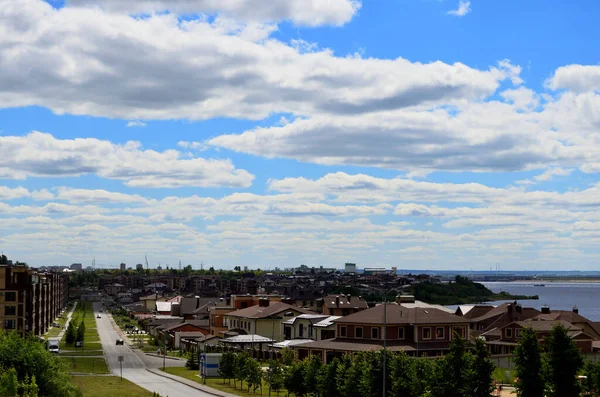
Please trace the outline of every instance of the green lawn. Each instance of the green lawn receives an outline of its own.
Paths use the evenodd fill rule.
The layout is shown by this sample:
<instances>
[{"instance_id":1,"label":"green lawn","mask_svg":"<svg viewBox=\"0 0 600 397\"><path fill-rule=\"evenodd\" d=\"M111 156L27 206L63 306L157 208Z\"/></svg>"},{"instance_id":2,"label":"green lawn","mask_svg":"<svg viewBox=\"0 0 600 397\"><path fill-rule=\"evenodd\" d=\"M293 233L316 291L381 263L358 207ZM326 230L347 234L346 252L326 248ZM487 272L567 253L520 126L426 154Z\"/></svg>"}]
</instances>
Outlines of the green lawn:
<instances>
[{"instance_id":1,"label":"green lawn","mask_svg":"<svg viewBox=\"0 0 600 397\"><path fill-rule=\"evenodd\" d=\"M497 381L497 382L506 384L507 383L506 372L508 371L510 372L510 376L508 380L509 385L510 383L511 385L516 377L516 373L515 369L509 370L503 368L499 368L497 367L494 371L492 375L493 380Z\"/></svg>"},{"instance_id":2,"label":"green lawn","mask_svg":"<svg viewBox=\"0 0 600 397\"><path fill-rule=\"evenodd\" d=\"M238 387L236 389L232 379L230 384L220 378L207 378L205 385L221 391L247 397L260 395L260 389L257 389L256 394L248 390L245 381L244 384L244 389L239 388L239 382L237 382ZM203 380L198 376L199 372L198 370L190 370L184 367L167 367L165 372L185 378L202 384ZM268 382L263 381L263 395L268 395ZM286 396L287 392L284 388L279 391L279 396ZM272 396L277 396L278 394L272 391Z\"/></svg>"},{"instance_id":3,"label":"green lawn","mask_svg":"<svg viewBox=\"0 0 600 397\"><path fill-rule=\"evenodd\" d=\"M98 341L94 341L92 342L85 340L83 350L101 350L102 348L101 343ZM59 348L62 350L81 350L81 348L75 348L74 344L69 346L65 343L64 339L59 342Z\"/></svg>"},{"instance_id":4,"label":"green lawn","mask_svg":"<svg viewBox=\"0 0 600 397\"><path fill-rule=\"evenodd\" d=\"M79 357L72 358L62 358L60 359L68 372L91 373L96 373L100 374L109 373L108 368L104 359L105 358Z\"/></svg>"},{"instance_id":5,"label":"green lawn","mask_svg":"<svg viewBox=\"0 0 600 397\"><path fill-rule=\"evenodd\" d=\"M82 393L82 397L104 397L108 396L115 397L152 397L152 393L125 379L121 381L120 377L112 376L104 376L100 377L88 376L72 376L71 379L74 385L78 387Z\"/></svg>"}]
</instances>

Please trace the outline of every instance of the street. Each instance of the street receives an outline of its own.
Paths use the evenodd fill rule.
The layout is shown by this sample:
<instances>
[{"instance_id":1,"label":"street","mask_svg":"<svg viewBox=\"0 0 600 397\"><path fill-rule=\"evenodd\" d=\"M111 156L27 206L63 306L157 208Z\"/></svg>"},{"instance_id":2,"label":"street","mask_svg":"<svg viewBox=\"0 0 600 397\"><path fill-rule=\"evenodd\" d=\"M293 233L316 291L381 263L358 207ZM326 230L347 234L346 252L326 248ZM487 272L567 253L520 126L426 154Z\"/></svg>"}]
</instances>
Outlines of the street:
<instances>
[{"instance_id":1,"label":"street","mask_svg":"<svg viewBox=\"0 0 600 397\"><path fill-rule=\"evenodd\" d=\"M121 345L116 345L116 340L120 337L113 328L108 315L101 313L103 318L96 318L97 328L100 338L108 366L112 373L121 377L121 368L120 364L122 364L122 374L124 378L150 391L157 392L164 396L173 397L186 397L190 396L207 397L214 397L213 395L203 392L180 383L152 373L146 370L146 367L153 368L158 368L162 367L162 359L148 356L143 353L136 354L127 344ZM101 306L101 303L94 303L94 316L96 317ZM178 361L168 360L168 364L181 366L182 362ZM122 363L119 362L119 356L123 357Z\"/></svg>"}]
</instances>

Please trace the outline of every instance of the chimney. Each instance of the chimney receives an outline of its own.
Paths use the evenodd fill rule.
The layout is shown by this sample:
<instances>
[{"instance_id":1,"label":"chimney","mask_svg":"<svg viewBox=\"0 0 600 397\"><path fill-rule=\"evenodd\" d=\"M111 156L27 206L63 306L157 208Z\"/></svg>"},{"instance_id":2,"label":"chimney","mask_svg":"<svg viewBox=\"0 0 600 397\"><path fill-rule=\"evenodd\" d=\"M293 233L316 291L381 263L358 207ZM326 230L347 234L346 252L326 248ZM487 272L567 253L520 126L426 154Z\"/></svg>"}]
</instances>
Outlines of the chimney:
<instances>
[{"instance_id":1,"label":"chimney","mask_svg":"<svg viewBox=\"0 0 600 397\"><path fill-rule=\"evenodd\" d=\"M351 295L347 295L347 299L348 303L351 303L352 296Z\"/></svg>"},{"instance_id":2,"label":"chimney","mask_svg":"<svg viewBox=\"0 0 600 397\"><path fill-rule=\"evenodd\" d=\"M550 307L547 305L545 305L541 307L541 310L542 314L549 314L550 312Z\"/></svg>"},{"instance_id":3,"label":"chimney","mask_svg":"<svg viewBox=\"0 0 600 397\"><path fill-rule=\"evenodd\" d=\"M336 303L336 307L339 307L340 297L338 296L336 296L335 303Z\"/></svg>"},{"instance_id":4,"label":"chimney","mask_svg":"<svg viewBox=\"0 0 600 397\"><path fill-rule=\"evenodd\" d=\"M199 296L195 296L196 300L196 309L198 309L200 305L200 298Z\"/></svg>"},{"instance_id":5,"label":"chimney","mask_svg":"<svg viewBox=\"0 0 600 397\"><path fill-rule=\"evenodd\" d=\"M270 302L268 298L259 298L259 306L262 307L269 307Z\"/></svg>"},{"instance_id":6,"label":"chimney","mask_svg":"<svg viewBox=\"0 0 600 397\"><path fill-rule=\"evenodd\" d=\"M578 310L577 306L574 306L572 310L573 310L574 313L578 314Z\"/></svg>"}]
</instances>

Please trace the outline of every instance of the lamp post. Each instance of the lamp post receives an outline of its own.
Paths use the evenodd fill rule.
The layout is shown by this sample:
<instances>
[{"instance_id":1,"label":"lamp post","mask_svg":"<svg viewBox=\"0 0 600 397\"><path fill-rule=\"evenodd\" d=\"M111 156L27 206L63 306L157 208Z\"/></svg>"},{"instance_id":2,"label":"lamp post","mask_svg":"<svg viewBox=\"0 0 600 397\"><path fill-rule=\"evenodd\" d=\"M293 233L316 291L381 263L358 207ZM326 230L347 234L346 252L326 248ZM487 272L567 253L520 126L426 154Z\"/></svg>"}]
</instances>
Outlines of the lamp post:
<instances>
[{"instance_id":1,"label":"lamp post","mask_svg":"<svg viewBox=\"0 0 600 397\"><path fill-rule=\"evenodd\" d=\"M387 354L387 306L388 294L393 291L397 291L397 288L393 288L385 290L378 288L365 284L360 286L368 288L378 292L383 295L384 300L383 307L383 328L382 332L383 346L383 372L382 397L386 397L386 390Z\"/></svg>"}]
</instances>

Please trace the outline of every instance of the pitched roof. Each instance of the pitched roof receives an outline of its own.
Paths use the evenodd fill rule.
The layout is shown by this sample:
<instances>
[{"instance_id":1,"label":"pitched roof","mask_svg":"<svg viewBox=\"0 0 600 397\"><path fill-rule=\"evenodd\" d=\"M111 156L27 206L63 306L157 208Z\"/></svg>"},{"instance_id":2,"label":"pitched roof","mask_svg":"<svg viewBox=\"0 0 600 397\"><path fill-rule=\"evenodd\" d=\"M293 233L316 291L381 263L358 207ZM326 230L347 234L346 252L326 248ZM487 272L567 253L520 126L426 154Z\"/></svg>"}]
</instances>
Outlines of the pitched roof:
<instances>
[{"instance_id":1,"label":"pitched roof","mask_svg":"<svg viewBox=\"0 0 600 397\"><path fill-rule=\"evenodd\" d=\"M316 314L311 311L287 304L280 302L270 302L269 306L263 306L257 305L236 311L230 312L224 315L229 316L245 318L268 318L268 317L280 314L282 312L289 311L293 311L306 314Z\"/></svg>"},{"instance_id":2,"label":"pitched roof","mask_svg":"<svg viewBox=\"0 0 600 397\"><path fill-rule=\"evenodd\" d=\"M382 340L363 340L341 339L334 338L314 342L310 342L292 347L302 349L306 348L353 352L378 350L383 349ZM414 343L406 341L392 341L387 341L387 346L388 350L397 352L402 351L416 351L417 349ZM449 348L449 342L432 342L428 343L421 343L418 347L418 351L433 350L443 350Z\"/></svg>"},{"instance_id":3,"label":"pitched roof","mask_svg":"<svg viewBox=\"0 0 600 397\"><path fill-rule=\"evenodd\" d=\"M454 323L468 323L468 320L450 313L434 308L408 308L402 305L394 304L389 304L385 305L380 305L340 318L334 322L341 323L374 324L381 325L383 321L384 307L387 307L386 312L386 320L389 325L398 324L431 324Z\"/></svg>"},{"instance_id":4,"label":"pitched roof","mask_svg":"<svg viewBox=\"0 0 600 397\"><path fill-rule=\"evenodd\" d=\"M514 323L524 328L526 327L541 332L548 332L552 330L555 326L560 325L566 328L569 332L574 331L581 331L581 328L577 327L570 323L566 321L562 320L536 320L528 319L530 320L519 321L515 321Z\"/></svg>"},{"instance_id":5,"label":"pitched roof","mask_svg":"<svg viewBox=\"0 0 600 397\"><path fill-rule=\"evenodd\" d=\"M460 312L464 318L471 319L483 316L494 308L496 306L488 305L462 305L457 308L456 313L458 316Z\"/></svg>"},{"instance_id":6,"label":"pitched roof","mask_svg":"<svg viewBox=\"0 0 600 397\"><path fill-rule=\"evenodd\" d=\"M174 330L180 327L185 326L191 326L198 329L204 328L206 326L202 325L192 324L191 321L186 321L184 322L177 323L173 324L165 325L162 326L164 330L169 331Z\"/></svg>"}]
</instances>

